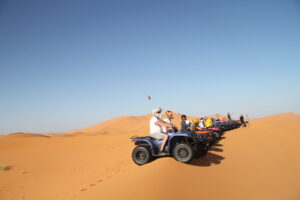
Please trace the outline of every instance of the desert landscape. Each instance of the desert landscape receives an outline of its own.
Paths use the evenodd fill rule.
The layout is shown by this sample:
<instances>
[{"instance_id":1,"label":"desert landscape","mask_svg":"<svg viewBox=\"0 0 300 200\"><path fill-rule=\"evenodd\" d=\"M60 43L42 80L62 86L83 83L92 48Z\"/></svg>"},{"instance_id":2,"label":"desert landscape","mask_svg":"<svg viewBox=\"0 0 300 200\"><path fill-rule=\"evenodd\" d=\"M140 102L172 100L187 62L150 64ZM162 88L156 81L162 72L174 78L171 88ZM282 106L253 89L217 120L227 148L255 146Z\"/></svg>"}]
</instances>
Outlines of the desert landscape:
<instances>
[{"instance_id":1,"label":"desert landscape","mask_svg":"<svg viewBox=\"0 0 300 200\"><path fill-rule=\"evenodd\" d=\"M175 1L171 0L133 1L72 1L0 0L0 200L195 200L300 200L300 38L300 0L282 1L267 0L235 1Z\"/></svg>"},{"instance_id":2,"label":"desert landscape","mask_svg":"<svg viewBox=\"0 0 300 200\"><path fill-rule=\"evenodd\" d=\"M129 138L133 136L149 135L149 120L151 115L115 118L85 129L71 131L64 134L46 134L16 133L5 135L0 135L0 164L5 167L0 172L0 200L66 200L131 199L223 199L300 200L300 116L293 113L284 113L251 120L247 128L239 128L225 133L220 141L211 148L206 156L195 160L188 164L179 163L172 157L159 158L143 166L136 166L131 159L131 153L134 145ZM179 115L177 113L175 125L179 123Z\"/></svg>"}]
</instances>

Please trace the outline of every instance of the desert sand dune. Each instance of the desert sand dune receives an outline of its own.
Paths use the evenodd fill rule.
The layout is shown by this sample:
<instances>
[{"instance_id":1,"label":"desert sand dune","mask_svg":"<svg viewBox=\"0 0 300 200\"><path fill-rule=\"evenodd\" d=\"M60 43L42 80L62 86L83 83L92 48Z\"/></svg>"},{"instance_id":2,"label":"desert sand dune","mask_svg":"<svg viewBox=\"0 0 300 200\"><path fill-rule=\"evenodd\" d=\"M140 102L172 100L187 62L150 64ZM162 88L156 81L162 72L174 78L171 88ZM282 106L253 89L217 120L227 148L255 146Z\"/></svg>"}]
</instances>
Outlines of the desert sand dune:
<instances>
[{"instance_id":1,"label":"desert sand dune","mask_svg":"<svg viewBox=\"0 0 300 200\"><path fill-rule=\"evenodd\" d=\"M129 139L132 135L147 135L150 115L135 117L122 117L110 120L85 129L71 132L65 135L74 135L68 138L63 135L51 135L51 137L36 137L19 134L0 136L0 164L9 165L10 169L6 171L0 171L0 199L10 200L27 199L61 200L126 199L205 199L262 199L295 200L300 199L300 116L292 113L287 113L251 120L248 128L241 128L225 133L223 139L211 149L205 157L193 160L190 164L182 164L169 157L157 159L143 166L136 166L131 160L131 152L134 146ZM179 113L175 118L179 124Z\"/></svg>"},{"instance_id":2,"label":"desert sand dune","mask_svg":"<svg viewBox=\"0 0 300 200\"><path fill-rule=\"evenodd\" d=\"M151 114L147 114L149 115L141 116L124 116L112 119L87 128L86 129L76 130L71 131L66 134L98 134L117 133L130 133L128 132L140 133L144 134L145 132L149 133L149 121L152 116ZM181 114L179 113L175 113L173 123L177 126L181 125L180 124L180 118Z\"/></svg>"}]
</instances>

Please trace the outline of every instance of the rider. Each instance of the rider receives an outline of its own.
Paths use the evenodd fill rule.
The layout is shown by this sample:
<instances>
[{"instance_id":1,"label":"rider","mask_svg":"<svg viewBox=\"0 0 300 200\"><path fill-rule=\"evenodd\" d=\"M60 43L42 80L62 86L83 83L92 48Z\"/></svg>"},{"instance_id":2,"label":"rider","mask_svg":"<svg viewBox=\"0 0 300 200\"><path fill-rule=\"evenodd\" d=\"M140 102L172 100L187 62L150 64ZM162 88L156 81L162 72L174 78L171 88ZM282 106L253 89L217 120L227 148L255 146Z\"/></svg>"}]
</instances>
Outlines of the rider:
<instances>
[{"instance_id":1,"label":"rider","mask_svg":"<svg viewBox=\"0 0 300 200\"><path fill-rule=\"evenodd\" d=\"M165 115L166 117L163 121L167 123L172 124L172 119L175 117L173 116L174 114L175 113L169 110L167 110L166 112L165 110ZM164 126L163 125L162 129L164 133L167 133L168 131L172 131L172 128L167 128Z\"/></svg>"},{"instance_id":2,"label":"rider","mask_svg":"<svg viewBox=\"0 0 300 200\"><path fill-rule=\"evenodd\" d=\"M181 124L181 131L188 131L189 129L189 121L187 121L187 119L186 115L183 114L181 117L181 121L182 119Z\"/></svg>"},{"instance_id":3,"label":"rider","mask_svg":"<svg viewBox=\"0 0 300 200\"><path fill-rule=\"evenodd\" d=\"M244 119L244 117L241 113L240 120L240 121L244 128L245 127L247 126Z\"/></svg>"},{"instance_id":4,"label":"rider","mask_svg":"<svg viewBox=\"0 0 300 200\"><path fill-rule=\"evenodd\" d=\"M158 139L163 139L161 147L160 152L163 151L164 148L169 136L168 135L163 133L162 131L162 127L171 128L172 128L172 124L164 122L161 118L162 109L160 107L152 109L152 113L153 117L150 120L150 135L155 138Z\"/></svg>"},{"instance_id":5,"label":"rider","mask_svg":"<svg viewBox=\"0 0 300 200\"><path fill-rule=\"evenodd\" d=\"M200 120L199 125L200 128L205 128L203 116Z\"/></svg>"},{"instance_id":6,"label":"rider","mask_svg":"<svg viewBox=\"0 0 300 200\"><path fill-rule=\"evenodd\" d=\"M227 119L230 121L232 121L230 113L228 111L227 115Z\"/></svg>"},{"instance_id":7,"label":"rider","mask_svg":"<svg viewBox=\"0 0 300 200\"><path fill-rule=\"evenodd\" d=\"M210 117L205 121L205 125L207 129L208 128L212 126L212 119Z\"/></svg>"},{"instance_id":8,"label":"rider","mask_svg":"<svg viewBox=\"0 0 300 200\"><path fill-rule=\"evenodd\" d=\"M199 125L199 119L197 118L193 118L190 123L189 126L190 131L192 131L193 132L197 130Z\"/></svg>"}]
</instances>

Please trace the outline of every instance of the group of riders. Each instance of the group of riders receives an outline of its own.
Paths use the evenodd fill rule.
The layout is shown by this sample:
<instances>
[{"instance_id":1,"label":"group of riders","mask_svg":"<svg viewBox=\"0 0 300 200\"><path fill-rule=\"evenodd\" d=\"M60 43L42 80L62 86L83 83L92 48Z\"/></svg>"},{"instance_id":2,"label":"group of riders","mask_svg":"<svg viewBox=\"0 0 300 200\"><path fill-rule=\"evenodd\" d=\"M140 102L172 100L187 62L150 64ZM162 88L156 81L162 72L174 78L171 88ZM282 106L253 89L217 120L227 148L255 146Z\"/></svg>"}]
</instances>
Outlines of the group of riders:
<instances>
[{"instance_id":1,"label":"group of riders","mask_svg":"<svg viewBox=\"0 0 300 200\"><path fill-rule=\"evenodd\" d=\"M169 110L165 111L165 117L166 118L162 119L163 113L162 114L163 110L160 107L152 109L152 114L153 116L150 120L150 136L156 139L162 140L162 144L159 152L163 152L166 144L168 140L169 136L167 133L172 132L177 132L177 128L173 125L172 121L174 117L174 112L173 112ZM204 130L204 129L212 127L214 123L230 121L232 120L230 114L228 112L227 117L223 117L220 115L216 115L215 119L211 117L199 118L192 118L191 120L187 120L187 119L186 115L181 115L181 131L192 131L192 132ZM243 115L241 115L240 118L239 122L245 127L246 127L246 123L245 123Z\"/></svg>"}]
</instances>

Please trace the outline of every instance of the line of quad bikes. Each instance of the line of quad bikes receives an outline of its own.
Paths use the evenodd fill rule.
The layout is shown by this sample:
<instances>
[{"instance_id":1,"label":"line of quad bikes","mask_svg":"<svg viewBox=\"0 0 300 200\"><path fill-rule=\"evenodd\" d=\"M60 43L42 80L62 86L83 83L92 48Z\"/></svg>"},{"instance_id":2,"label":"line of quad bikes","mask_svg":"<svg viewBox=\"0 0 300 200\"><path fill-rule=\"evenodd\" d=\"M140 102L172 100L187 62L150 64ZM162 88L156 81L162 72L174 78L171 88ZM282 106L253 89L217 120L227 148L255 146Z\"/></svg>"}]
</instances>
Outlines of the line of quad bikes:
<instances>
[{"instance_id":1,"label":"line of quad bikes","mask_svg":"<svg viewBox=\"0 0 300 200\"><path fill-rule=\"evenodd\" d=\"M176 160L180 162L187 163L196 158L202 157L206 155L210 147L216 143L221 137L224 132L227 131L238 128L242 125L240 122L232 120L232 121L223 122L215 124L212 127L204 129L200 131L180 131L168 132L169 138L166 145L164 153L159 151L161 146L162 140L158 140L150 136L140 137L135 137L130 139L135 143L136 147L133 149L132 156L133 161L138 165L142 165L147 163L158 157L173 156Z\"/></svg>"}]
</instances>

